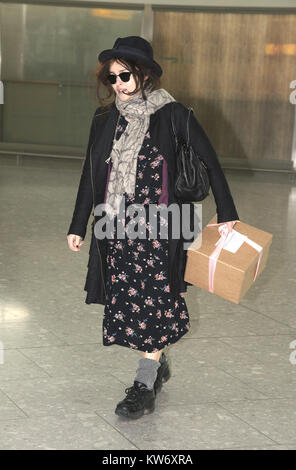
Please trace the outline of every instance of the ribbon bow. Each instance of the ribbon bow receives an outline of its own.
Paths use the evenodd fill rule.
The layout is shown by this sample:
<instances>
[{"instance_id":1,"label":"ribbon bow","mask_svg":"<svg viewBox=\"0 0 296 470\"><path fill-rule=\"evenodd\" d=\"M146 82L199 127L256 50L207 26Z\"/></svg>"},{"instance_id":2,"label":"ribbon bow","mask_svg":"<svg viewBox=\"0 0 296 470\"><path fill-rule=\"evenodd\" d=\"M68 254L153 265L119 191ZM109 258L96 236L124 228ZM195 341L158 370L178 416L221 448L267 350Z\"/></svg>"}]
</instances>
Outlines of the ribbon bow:
<instances>
[{"instance_id":1,"label":"ribbon bow","mask_svg":"<svg viewBox=\"0 0 296 470\"><path fill-rule=\"evenodd\" d=\"M209 292L214 293L214 276L216 268L216 264L222 249L226 244L229 232L226 223L221 224L209 224L206 226L218 226L218 230L221 236L217 243L216 242L216 247L209 257ZM259 256L254 276L253 281L254 282L257 276L258 271L260 263L262 258L263 250L262 246L259 245L250 239L246 235L240 234L243 239L247 243L259 252ZM240 222L239 220L234 222Z\"/></svg>"}]
</instances>

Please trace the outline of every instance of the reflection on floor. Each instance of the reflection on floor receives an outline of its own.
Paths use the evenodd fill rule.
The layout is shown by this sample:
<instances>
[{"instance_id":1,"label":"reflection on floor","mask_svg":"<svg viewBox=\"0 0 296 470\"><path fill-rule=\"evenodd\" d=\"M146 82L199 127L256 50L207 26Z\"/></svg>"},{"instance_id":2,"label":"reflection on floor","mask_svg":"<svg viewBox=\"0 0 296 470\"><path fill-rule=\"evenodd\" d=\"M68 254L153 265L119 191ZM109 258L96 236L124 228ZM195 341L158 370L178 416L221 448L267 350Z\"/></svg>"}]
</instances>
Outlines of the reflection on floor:
<instances>
[{"instance_id":1,"label":"reflection on floor","mask_svg":"<svg viewBox=\"0 0 296 470\"><path fill-rule=\"evenodd\" d=\"M270 449L296 449L295 411L296 365L292 361L296 337L295 294L296 284L295 249L296 217L296 193L295 176L281 173L224 170L241 220L272 233L274 237L266 270L251 288L238 306L196 287L190 287L185 297L190 313L191 329L182 339L168 350L173 374L157 397L155 412L132 422L123 420L114 414L115 405L125 396L124 389L132 383L141 353L120 346L102 347L102 331L103 305L85 305L84 286L90 238L88 230L85 242L80 252L73 252L68 249L66 236L72 215L81 169L70 162L55 161L50 168L49 162L33 160L20 166L6 164L1 166L0 335L0 435L1 449ZM215 202L212 196L203 203L203 226L215 215Z\"/></svg>"}]
</instances>

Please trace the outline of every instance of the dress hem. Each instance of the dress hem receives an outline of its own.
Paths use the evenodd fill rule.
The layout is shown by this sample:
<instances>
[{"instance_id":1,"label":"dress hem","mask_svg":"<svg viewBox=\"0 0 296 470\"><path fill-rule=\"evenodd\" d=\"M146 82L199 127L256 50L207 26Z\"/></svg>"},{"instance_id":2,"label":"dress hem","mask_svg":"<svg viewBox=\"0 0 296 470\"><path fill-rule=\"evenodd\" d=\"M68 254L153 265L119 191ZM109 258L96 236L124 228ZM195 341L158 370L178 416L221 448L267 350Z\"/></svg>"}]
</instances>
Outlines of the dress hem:
<instances>
[{"instance_id":1,"label":"dress hem","mask_svg":"<svg viewBox=\"0 0 296 470\"><path fill-rule=\"evenodd\" d=\"M160 349L152 348L152 347L148 350L146 349L144 350L137 347L131 347L128 343L116 342L116 341L109 343L104 342L104 336L103 339L103 346L111 346L117 344L115 345L126 347L133 350L138 351L150 353L154 353L159 351L179 341L185 334L189 332L191 326L189 322L188 324L188 328L183 332L164 345L164 347Z\"/></svg>"}]
</instances>

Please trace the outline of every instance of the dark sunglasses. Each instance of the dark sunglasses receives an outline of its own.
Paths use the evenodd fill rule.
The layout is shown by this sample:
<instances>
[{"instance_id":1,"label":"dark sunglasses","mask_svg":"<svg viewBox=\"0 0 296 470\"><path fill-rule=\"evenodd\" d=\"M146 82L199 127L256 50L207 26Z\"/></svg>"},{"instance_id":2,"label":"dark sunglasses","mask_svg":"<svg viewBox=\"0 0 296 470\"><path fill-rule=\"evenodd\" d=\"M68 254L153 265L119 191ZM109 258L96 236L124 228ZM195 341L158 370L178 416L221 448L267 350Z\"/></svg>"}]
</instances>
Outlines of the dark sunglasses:
<instances>
[{"instance_id":1,"label":"dark sunglasses","mask_svg":"<svg viewBox=\"0 0 296 470\"><path fill-rule=\"evenodd\" d=\"M107 78L107 79L111 84L115 84L117 79L117 76L119 76L122 81L124 82L128 82L130 79L131 72L121 72L119 75L113 74L109 74Z\"/></svg>"}]
</instances>

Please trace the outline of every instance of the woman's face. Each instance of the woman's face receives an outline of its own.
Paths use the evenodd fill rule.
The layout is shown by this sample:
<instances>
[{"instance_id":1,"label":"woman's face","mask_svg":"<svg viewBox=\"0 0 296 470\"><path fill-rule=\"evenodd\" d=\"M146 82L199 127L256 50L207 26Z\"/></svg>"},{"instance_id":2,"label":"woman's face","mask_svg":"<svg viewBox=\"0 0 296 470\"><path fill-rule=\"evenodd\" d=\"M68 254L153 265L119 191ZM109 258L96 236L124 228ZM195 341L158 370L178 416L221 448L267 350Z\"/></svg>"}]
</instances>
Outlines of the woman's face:
<instances>
[{"instance_id":1,"label":"woman's face","mask_svg":"<svg viewBox=\"0 0 296 470\"><path fill-rule=\"evenodd\" d=\"M111 85L121 101L126 101L140 93L140 91L135 95L130 96L126 94L125 95L125 91L129 92L133 92L136 88L136 83L133 75L131 74L128 82L123 82L119 76L117 76L116 83ZM114 61L111 65L109 70L110 74L114 74L119 75L119 73L124 72L129 72L129 70L123 65L116 61Z\"/></svg>"}]
</instances>

